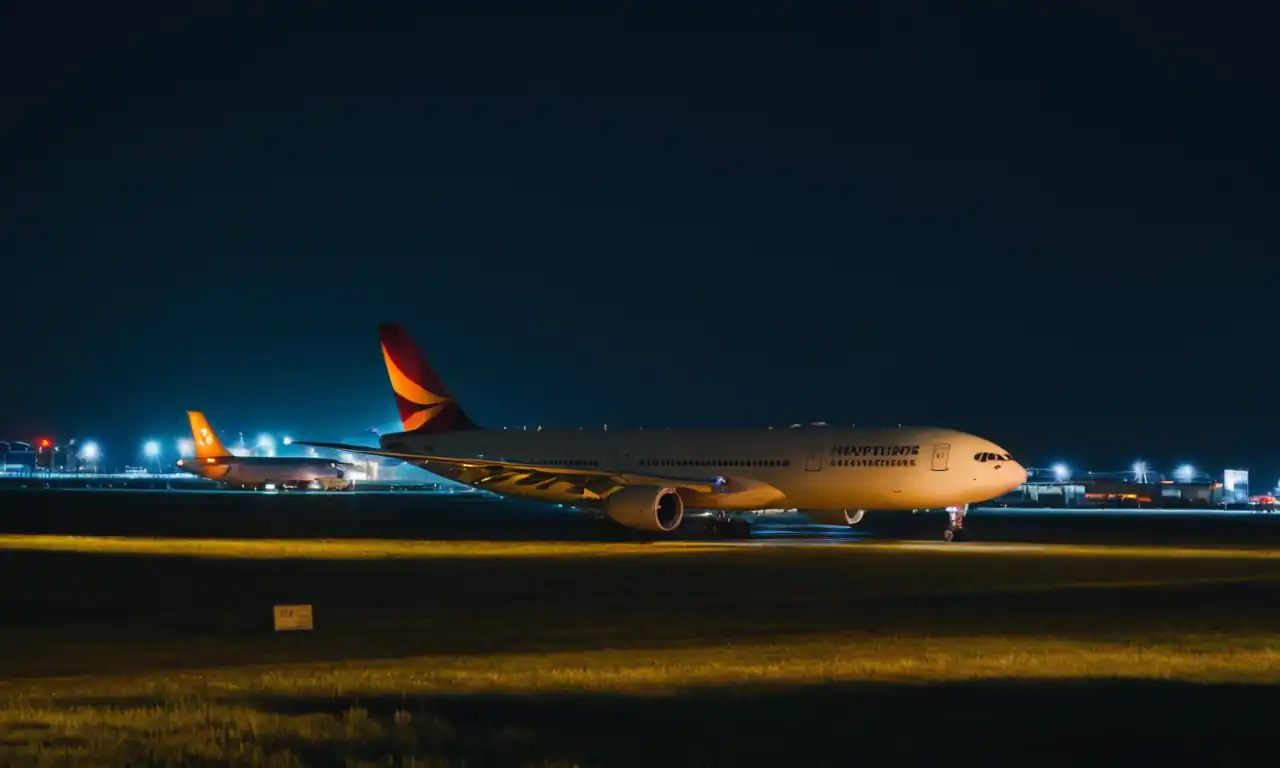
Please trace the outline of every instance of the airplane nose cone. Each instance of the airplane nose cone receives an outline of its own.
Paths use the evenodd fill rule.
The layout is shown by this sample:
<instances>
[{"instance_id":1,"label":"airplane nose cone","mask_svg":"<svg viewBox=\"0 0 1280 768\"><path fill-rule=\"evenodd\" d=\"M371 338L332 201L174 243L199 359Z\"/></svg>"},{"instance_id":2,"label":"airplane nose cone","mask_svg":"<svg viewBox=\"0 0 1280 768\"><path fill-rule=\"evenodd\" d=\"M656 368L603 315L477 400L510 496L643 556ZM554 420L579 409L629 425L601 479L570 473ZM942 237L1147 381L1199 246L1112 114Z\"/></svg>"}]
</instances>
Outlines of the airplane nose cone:
<instances>
[{"instance_id":1,"label":"airplane nose cone","mask_svg":"<svg viewBox=\"0 0 1280 768\"><path fill-rule=\"evenodd\" d=\"M1024 484L1028 478L1027 470L1019 464L1014 463L1010 468L1012 471L1010 480L1016 483L1015 487Z\"/></svg>"}]
</instances>

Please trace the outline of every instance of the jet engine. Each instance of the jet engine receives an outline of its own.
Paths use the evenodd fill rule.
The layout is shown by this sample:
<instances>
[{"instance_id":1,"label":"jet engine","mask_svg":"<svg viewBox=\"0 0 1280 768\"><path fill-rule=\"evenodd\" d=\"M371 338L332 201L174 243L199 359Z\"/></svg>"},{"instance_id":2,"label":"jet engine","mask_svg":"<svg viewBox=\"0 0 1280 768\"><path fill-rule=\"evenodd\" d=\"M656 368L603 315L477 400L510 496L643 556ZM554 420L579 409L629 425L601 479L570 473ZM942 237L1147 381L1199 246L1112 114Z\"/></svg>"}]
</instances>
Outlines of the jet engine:
<instances>
[{"instance_id":1,"label":"jet engine","mask_svg":"<svg viewBox=\"0 0 1280 768\"><path fill-rule=\"evenodd\" d=\"M608 496L603 503L603 509L610 518L621 525L638 530L661 532L672 532L679 526L683 518L684 507L682 500L674 488L653 486L630 486L622 489Z\"/></svg>"}]
</instances>

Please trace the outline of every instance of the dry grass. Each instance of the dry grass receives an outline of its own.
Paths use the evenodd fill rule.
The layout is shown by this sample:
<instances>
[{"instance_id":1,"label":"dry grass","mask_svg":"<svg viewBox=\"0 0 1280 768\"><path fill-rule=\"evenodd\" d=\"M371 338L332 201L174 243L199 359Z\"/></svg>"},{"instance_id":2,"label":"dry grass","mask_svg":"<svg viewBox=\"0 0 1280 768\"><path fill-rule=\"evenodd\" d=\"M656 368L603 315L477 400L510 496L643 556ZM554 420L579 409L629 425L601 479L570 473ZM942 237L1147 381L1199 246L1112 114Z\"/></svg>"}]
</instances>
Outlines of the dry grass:
<instances>
[{"instance_id":1,"label":"dry grass","mask_svg":"<svg viewBox=\"0 0 1280 768\"><path fill-rule=\"evenodd\" d=\"M180 697L232 693L308 696L321 695L344 696L439 693L492 693L545 694L589 691L632 694L673 694L690 687L739 685L755 683L794 684L817 681L927 683L996 679L1083 679L1121 677L1204 682L1280 683L1280 636L1188 636L1176 641L1137 639L1130 643L1108 643L1055 638L989 637L881 638L851 634L842 636L790 638L769 643L724 644L716 647L684 650L637 649L473 656L450 655L379 660L244 666L153 675L10 681L0 694L21 697L64 695Z\"/></svg>"},{"instance_id":2,"label":"dry grass","mask_svg":"<svg viewBox=\"0 0 1280 768\"><path fill-rule=\"evenodd\" d=\"M934 685L947 681L1008 680L1085 682L1111 678L1280 684L1280 655L1274 637L1185 639L1176 645L1123 644L1011 638L961 637L929 639L797 638L785 643L723 646L692 651L587 652L477 657L460 656L222 669L137 677L27 681L0 689L0 756L7 765L92 761L105 764L218 762L263 765L297 765L338 758L350 761L412 758L419 765L455 765L469 759L514 764L577 764L565 758L564 736L522 728L519 723L455 724L431 711L431 703L449 697L504 694L537 698L555 694L614 694L648 699L683 696L698 688L858 684Z\"/></svg>"}]
</instances>

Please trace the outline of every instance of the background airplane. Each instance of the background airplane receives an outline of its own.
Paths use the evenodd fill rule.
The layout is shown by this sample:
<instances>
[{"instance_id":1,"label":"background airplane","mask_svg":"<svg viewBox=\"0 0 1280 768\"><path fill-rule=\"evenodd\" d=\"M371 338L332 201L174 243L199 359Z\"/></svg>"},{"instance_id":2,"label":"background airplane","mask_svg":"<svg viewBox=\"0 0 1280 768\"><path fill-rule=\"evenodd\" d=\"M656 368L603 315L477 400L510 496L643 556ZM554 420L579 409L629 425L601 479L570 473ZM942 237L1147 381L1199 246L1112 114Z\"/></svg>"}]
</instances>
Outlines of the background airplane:
<instances>
[{"instance_id":1,"label":"background airplane","mask_svg":"<svg viewBox=\"0 0 1280 768\"><path fill-rule=\"evenodd\" d=\"M303 488L316 487L326 490L349 490L353 482L347 475L353 465L328 459L303 457L247 457L233 456L223 445L201 411L187 411L195 447L194 459L178 459L176 465L184 471L223 483L257 489L278 488Z\"/></svg>"}]
</instances>

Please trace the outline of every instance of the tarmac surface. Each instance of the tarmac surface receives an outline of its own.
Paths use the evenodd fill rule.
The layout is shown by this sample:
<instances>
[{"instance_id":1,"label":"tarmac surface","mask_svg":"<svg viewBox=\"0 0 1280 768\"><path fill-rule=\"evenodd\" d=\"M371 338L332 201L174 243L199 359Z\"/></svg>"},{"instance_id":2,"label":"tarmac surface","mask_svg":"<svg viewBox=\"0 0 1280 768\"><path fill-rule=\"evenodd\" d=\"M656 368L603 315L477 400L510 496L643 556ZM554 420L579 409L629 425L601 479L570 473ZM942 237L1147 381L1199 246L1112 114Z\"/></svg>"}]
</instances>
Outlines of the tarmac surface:
<instances>
[{"instance_id":1,"label":"tarmac surface","mask_svg":"<svg viewBox=\"0 0 1280 768\"><path fill-rule=\"evenodd\" d=\"M283 493L89 489L67 490L0 490L0 533L138 536L309 538L391 538L434 540L553 541L705 539L696 518L674 536L629 531L579 511L468 494L395 492L371 493ZM1280 547L1280 513L1182 510L1059 510L976 507L965 516L965 542L1258 547ZM946 524L945 512L870 512L857 527L818 526L799 515L775 514L752 517L752 537L737 542L744 545L839 544L879 541L939 541Z\"/></svg>"}]
</instances>

